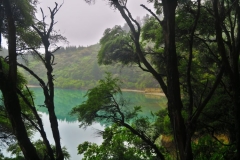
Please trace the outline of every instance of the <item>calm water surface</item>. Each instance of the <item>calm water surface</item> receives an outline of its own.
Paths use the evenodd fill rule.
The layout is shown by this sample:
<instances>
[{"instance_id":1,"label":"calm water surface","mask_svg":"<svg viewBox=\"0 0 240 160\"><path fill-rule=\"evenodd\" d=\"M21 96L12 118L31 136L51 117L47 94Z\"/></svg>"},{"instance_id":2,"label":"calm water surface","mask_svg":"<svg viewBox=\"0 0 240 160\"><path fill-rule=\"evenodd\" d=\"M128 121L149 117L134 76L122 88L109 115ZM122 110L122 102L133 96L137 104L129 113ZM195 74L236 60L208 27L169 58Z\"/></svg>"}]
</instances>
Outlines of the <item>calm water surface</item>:
<instances>
[{"instance_id":1,"label":"calm water surface","mask_svg":"<svg viewBox=\"0 0 240 160\"><path fill-rule=\"evenodd\" d=\"M77 155L77 146L85 141L96 142L94 143L101 144L102 142L102 138L93 133L95 133L97 129L103 130L105 128L98 123L92 124L94 125L87 127L89 128L83 129L78 127L79 123L77 122L77 118L69 115L72 108L82 103L87 98L83 96L86 94L86 90L77 90L59 89L55 89L55 105L56 109L55 109L59 122L59 127L61 139L62 146L66 146L67 149L71 156L71 160L80 160L82 155ZM146 95L142 93L132 92L123 92L123 96L128 100L129 107L138 106L142 106L143 116L147 116L151 114L151 112L156 112L162 108L166 105L166 97ZM44 104L44 100L43 93L41 88L31 88L32 91L34 91L35 99L35 105L38 106L38 109L42 116L44 126L51 143L54 144L46 110L47 109L41 106ZM38 139L40 138L39 134L34 135L34 139Z\"/></svg>"}]
</instances>

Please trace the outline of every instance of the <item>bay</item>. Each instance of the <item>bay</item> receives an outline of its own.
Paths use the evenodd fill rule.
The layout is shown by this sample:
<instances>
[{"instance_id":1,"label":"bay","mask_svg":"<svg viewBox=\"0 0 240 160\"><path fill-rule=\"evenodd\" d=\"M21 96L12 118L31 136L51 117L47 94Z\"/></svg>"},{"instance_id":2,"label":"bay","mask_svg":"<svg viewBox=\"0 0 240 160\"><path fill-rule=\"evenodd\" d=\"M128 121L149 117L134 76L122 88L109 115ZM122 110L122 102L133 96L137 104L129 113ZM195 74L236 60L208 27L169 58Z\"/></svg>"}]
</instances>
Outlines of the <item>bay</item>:
<instances>
[{"instance_id":1,"label":"bay","mask_svg":"<svg viewBox=\"0 0 240 160\"><path fill-rule=\"evenodd\" d=\"M82 156L77 154L77 146L85 141L93 142L98 144L102 144L102 138L97 136L95 133L98 130L103 130L104 126L97 122L90 126L85 129L79 127L79 122L77 121L77 117L71 116L69 113L72 108L80 104L88 98L83 96L88 92L85 90L81 90L61 89L55 88L55 97L54 101L55 105L55 110L58 120L62 146L66 147L71 156L70 160L78 160L82 159ZM135 92L123 92L123 97L128 101L128 107L142 106L142 111L141 116L150 116L153 111L153 113L158 111L166 106L166 98L161 96L147 95L143 93ZM47 110L44 106L44 98L42 88L30 88L34 93L35 102L35 106L37 106L38 110L42 117L44 127L49 138L50 143L54 144L49 122L48 117ZM40 139L40 136L37 132L34 137L34 140Z\"/></svg>"},{"instance_id":2,"label":"bay","mask_svg":"<svg viewBox=\"0 0 240 160\"><path fill-rule=\"evenodd\" d=\"M72 108L80 104L88 98L84 96L86 95L87 90L79 90L65 89L61 89L57 88L56 90L55 88L55 96L54 100L55 106L55 111L58 119L67 121L69 122L78 120L77 119L77 118L69 114ZM160 96L145 94L141 92L123 92L122 96L127 102L125 103L127 103L126 107L133 108L131 107L138 106L142 106L142 113L140 113L144 116L150 116L152 111L153 113L158 111L166 106L166 98L162 96ZM35 106L38 106L38 111L47 113L47 109L43 106L44 104L44 98L42 90L42 88L39 88L35 87L37 88L32 88L30 89L34 92L35 98Z\"/></svg>"}]
</instances>

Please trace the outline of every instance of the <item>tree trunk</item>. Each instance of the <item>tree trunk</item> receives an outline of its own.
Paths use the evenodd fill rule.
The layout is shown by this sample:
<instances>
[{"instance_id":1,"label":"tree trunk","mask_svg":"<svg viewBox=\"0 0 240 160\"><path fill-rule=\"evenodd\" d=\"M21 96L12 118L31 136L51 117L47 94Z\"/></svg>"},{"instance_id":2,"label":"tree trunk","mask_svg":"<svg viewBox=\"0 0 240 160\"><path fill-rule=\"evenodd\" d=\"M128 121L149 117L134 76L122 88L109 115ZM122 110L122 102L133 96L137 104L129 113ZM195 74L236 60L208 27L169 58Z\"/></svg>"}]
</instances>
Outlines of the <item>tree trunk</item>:
<instances>
[{"instance_id":1,"label":"tree trunk","mask_svg":"<svg viewBox=\"0 0 240 160\"><path fill-rule=\"evenodd\" d=\"M230 57L228 54L224 46L223 38L222 33L222 29L221 27L223 23L221 18L219 14L219 0L214 0L213 2L213 6L215 22L216 37L218 46L218 50L223 62L224 66L226 70L226 74L229 78L229 83L231 84L232 92L233 96L232 97L234 111L235 122L236 142L236 147L237 151L236 155L236 159L240 159L240 87L239 66L239 62L240 42L240 12L239 1L237 1L233 2L235 7L237 19L237 35L235 45L233 42L232 46L233 50L230 53Z\"/></svg>"},{"instance_id":2,"label":"tree trunk","mask_svg":"<svg viewBox=\"0 0 240 160\"><path fill-rule=\"evenodd\" d=\"M8 36L9 34L8 40L9 46L8 44L9 58L9 72L7 76L3 74L1 81L1 88L4 99L4 103L13 129L14 134L16 137L18 141L20 147L24 155L27 160L39 160L39 158L36 152L35 148L28 137L28 135L24 124L21 115L21 108L18 97L16 87L17 80L17 76L16 47L16 28L14 22L13 16L11 10L10 2L7 0L3 0L3 5L4 5L7 18L8 28Z\"/></svg>"},{"instance_id":3,"label":"tree trunk","mask_svg":"<svg viewBox=\"0 0 240 160\"><path fill-rule=\"evenodd\" d=\"M233 100L235 116L235 121L236 135L237 147L236 145L237 151L237 159L240 159L240 80L239 63L240 45L240 10L239 1L235 1L237 2L236 6L237 18L237 35L236 42L235 51L233 54L231 61L232 61L233 79L232 78L233 86Z\"/></svg>"},{"instance_id":4,"label":"tree trunk","mask_svg":"<svg viewBox=\"0 0 240 160\"><path fill-rule=\"evenodd\" d=\"M192 153L185 153L186 139L186 128L184 122L184 120L181 114L181 111L183 107L182 100L181 102L180 90L179 75L177 58L175 40L175 11L177 4L177 0L162 0L164 17L163 24L163 28L165 44L165 53L167 57L167 86L168 109L172 127L173 128L175 143L176 146L180 156L180 159L183 160L185 159L186 155L192 155ZM192 159L191 156L187 159ZM188 150L186 151L190 151L192 150Z\"/></svg>"}]
</instances>

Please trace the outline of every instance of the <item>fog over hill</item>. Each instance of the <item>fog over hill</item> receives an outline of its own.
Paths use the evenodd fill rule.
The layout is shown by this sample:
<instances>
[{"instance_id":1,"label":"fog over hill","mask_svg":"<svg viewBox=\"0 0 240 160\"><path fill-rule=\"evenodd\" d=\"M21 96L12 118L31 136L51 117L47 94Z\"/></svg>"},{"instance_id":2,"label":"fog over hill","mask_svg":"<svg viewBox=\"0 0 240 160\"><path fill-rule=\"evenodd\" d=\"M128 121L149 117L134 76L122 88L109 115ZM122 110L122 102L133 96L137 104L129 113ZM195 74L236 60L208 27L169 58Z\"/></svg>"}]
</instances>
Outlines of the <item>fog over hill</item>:
<instances>
[{"instance_id":1,"label":"fog over hill","mask_svg":"<svg viewBox=\"0 0 240 160\"><path fill-rule=\"evenodd\" d=\"M55 53L55 59L54 63L57 63L53 66L54 70L53 73L55 77L55 86L61 88L86 89L91 88L95 86L98 80L104 78L104 72L111 72L114 76L119 78L122 82L122 88L137 89L142 89L152 87L158 87L157 83L152 76L148 73L142 71L136 66L124 66L117 64L114 66L99 66L97 60L97 54L100 47L98 44L87 47L79 47L73 46L62 48ZM46 72L45 68L41 62L37 59L29 55L26 57L29 63L28 62L28 67L30 68L43 79L46 79ZM32 76L25 72L26 71L21 70L27 78L29 85L37 85L39 84Z\"/></svg>"}]
</instances>

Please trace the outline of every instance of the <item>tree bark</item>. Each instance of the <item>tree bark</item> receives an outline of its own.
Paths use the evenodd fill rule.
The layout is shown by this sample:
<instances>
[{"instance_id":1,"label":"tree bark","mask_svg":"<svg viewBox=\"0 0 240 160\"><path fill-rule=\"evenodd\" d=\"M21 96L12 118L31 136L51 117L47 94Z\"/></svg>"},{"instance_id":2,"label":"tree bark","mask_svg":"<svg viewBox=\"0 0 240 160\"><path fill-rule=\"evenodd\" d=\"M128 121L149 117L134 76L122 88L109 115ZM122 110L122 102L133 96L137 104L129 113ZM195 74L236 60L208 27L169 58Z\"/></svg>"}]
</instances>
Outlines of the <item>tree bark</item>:
<instances>
[{"instance_id":1,"label":"tree bark","mask_svg":"<svg viewBox=\"0 0 240 160\"><path fill-rule=\"evenodd\" d=\"M45 97L45 104L48 110L49 115L49 119L53 136L55 142L56 150L56 160L62 160L65 158L64 157L60 141L60 133L59 133L57 117L55 113L54 96L54 83L53 74L52 76L53 69L52 64L54 59L52 59L53 57L52 53L49 50L50 42L49 40L51 35L50 35L53 29L54 24L54 17L55 15L58 11L61 6L59 6L59 8L57 3L55 3L55 8L54 6L53 10L49 8L51 21L48 30L46 30L46 26L43 26L43 31L41 31L36 27L33 24L32 26L37 32L41 38L43 44L45 49L45 58L43 62L47 70L47 81L48 86L42 83L43 92ZM43 16L43 22L44 20L44 14Z\"/></svg>"},{"instance_id":2,"label":"tree bark","mask_svg":"<svg viewBox=\"0 0 240 160\"><path fill-rule=\"evenodd\" d=\"M184 122L184 120L181 114L181 111L183 107L182 100L181 102L180 90L179 75L177 57L176 51L175 36L175 12L177 4L177 0L164 0L162 1L163 7L164 18L163 23L163 27L165 46L165 53L167 57L167 91L169 118L170 116L171 124L173 129L176 146L180 156L180 159L183 160L185 159L186 155L190 155L193 153L185 153L186 135L186 128ZM190 157L187 159L191 159L191 155Z\"/></svg>"},{"instance_id":3,"label":"tree bark","mask_svg":"<svg viewBox=\"0 0 240 160\"><path fill-rule=\"evenodd\" d=\"M4 102L10 121L12 125L13 131L18 141L20 147L23 153L25 158L28 160L39 160L37 153L35 148L28 137L28 135L24 124L21 115L21 108L17 94L16 88L17 80L17 76L16 45L16 29L11 9L10 2L7 0L3 0L3 6L4 4L7 19L8 29L8 36L9 34L8 40L9 46L8 44L9 58L9 71L7 77L6 75L2 75L1 80L1 90L4 98Z\"/></svg>"},{"instance_id":4,"label":"tree bark","mask_svg":"<svg viewBox=\"0 0 240 160\"><path fill-rule=\"evenodd\" d=\"M236 1L237 23L237 34L235 50L232 57L233 71L233 98L235 117L235 122L236 136L237 146L236 144L237 152L237 159L240 159L240 79L239 64L240 46L240 10L239 1L240 0Z\"/></svg>"}]
</instances>

